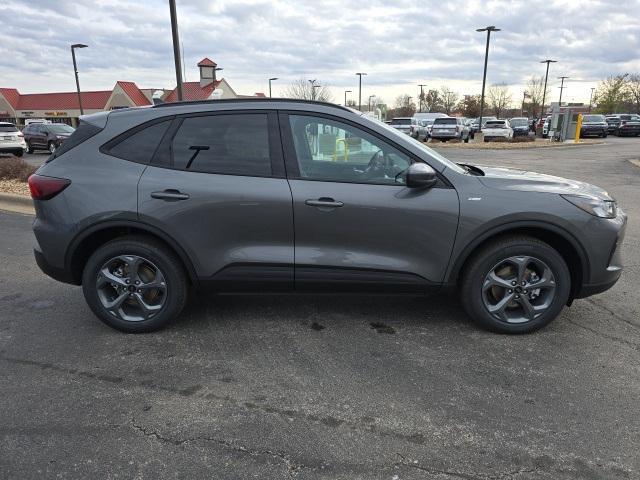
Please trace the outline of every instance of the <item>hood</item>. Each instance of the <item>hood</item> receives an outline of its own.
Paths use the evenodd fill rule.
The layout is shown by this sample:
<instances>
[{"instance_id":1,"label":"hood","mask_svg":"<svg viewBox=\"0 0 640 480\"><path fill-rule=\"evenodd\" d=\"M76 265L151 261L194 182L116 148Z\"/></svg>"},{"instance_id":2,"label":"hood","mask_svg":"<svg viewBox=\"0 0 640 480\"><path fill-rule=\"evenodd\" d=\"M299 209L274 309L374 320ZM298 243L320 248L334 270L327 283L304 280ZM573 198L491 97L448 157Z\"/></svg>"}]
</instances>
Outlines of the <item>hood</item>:
<instances>
[{"instance_id":1,"label":"hood","mask_svg":"<svg viewBox=\"0 0 640 480\"><path fill-rule=\"evenodd\" d=\"M520 170L511 169L499 167L490 167L480 166L479 168L484 172L485 176L477 177L479 181L487 187L502 190L515 190L546 193L567 194L593 196L607 200L614 200L606 191L599 187L587 183L555 176Z\"/></svg>"}]
</instances>

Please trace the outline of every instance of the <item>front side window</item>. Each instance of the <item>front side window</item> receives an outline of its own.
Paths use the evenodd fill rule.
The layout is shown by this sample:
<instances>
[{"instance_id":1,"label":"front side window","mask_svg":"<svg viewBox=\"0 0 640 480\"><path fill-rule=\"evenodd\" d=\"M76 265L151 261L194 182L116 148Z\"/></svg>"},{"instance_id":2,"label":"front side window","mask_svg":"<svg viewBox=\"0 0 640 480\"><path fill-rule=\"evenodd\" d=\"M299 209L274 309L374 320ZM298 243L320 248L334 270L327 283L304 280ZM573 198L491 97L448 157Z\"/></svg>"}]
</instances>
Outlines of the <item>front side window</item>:
<instances>
[{"instance_id":1,"label":"front side window","mask_svg":"<svg viewBox=\"0 0 640 480\"><path fill-rule=\"evenodd\" d=\"M388 143L358 128L326 118L290 114L289 119L300 177L304 179L341 182L403 185L405 181L400 174L408 168L412 161L409 157Z\"/></svg>"},{"instance_id":2,"label":"front side window","mask_svg":"<svg viewBox=\"0 0 640 480\"><path fill-rule=\"evenodd\" d=\"M272 175L267 114L258 113L248 114L224 114L190 117L185 118L173 139L171 147L174 168L210 173L256 176L268 176Z\"/></svg>"}]
</instances>

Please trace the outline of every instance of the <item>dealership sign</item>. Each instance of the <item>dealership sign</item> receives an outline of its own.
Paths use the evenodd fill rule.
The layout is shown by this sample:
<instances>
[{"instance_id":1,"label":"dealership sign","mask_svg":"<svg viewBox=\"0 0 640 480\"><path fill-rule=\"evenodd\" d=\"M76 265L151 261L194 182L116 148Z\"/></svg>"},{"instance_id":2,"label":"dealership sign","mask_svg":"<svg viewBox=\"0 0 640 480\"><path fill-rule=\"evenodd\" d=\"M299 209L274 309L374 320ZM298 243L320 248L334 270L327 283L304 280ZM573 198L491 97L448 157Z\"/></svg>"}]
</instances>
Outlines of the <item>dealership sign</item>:
<instances>
[{"instance_id":1,"label":"dealership sign","mask_svg":"<svg viewBox=\"0 0 640 480\"><path fill-rule=\"evenodd\" d=\"M68 112L54 111L52 112L45 112L45 116L47 117L51 117L68 116Z\"/></svg>"}]
</instances>

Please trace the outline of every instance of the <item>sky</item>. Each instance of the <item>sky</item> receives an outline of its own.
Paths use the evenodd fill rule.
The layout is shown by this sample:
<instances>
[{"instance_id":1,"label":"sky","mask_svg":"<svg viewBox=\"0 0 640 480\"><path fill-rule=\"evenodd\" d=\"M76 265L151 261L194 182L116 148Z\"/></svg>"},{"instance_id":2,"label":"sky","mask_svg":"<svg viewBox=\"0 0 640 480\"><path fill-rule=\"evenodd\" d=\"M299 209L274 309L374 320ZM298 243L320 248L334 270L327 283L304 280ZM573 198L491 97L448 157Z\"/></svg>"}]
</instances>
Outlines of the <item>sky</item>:
<instances>
[{"instance_id":1,"label":"sky","mask_svg":"<svg viewBox=\"0 0 640 480\"><path fill-rule=\"evenodd\" d=\"M558 61L550 66L549 91L553 100L559 93L557 76L569 76L562 100L588 102L591 88L608 75L640 72L640 0L507 1L377 0L176 0L186 80L198 80L197 62L207 56L224 69L221 74L240 95L268 91L268 77L279 77L273 84L273 96L281 95L288 84L300 78L314 79L330 89L336 102L343 102L345 90L353 90L350 98L357 99L358 83L354 72L364 72L362 98L375 95L391 105L400 93L418 97L420 82L431 88L446 86L462 94L480 94L486 36L475 29L493 24L502 30L491 35L487 83L508 83L515 103L520 102L525 82L534 75L544 75L545 65L538 62L548 58ZM90 47L76 51L82 90L111 89L117 80L135 81L141 88L174 88L175 78L168 0L1 0L0 11L0 87L16 87L22 93L75 90L70 48L71 43L85 43Z\"/></svg>"}]
</instances>

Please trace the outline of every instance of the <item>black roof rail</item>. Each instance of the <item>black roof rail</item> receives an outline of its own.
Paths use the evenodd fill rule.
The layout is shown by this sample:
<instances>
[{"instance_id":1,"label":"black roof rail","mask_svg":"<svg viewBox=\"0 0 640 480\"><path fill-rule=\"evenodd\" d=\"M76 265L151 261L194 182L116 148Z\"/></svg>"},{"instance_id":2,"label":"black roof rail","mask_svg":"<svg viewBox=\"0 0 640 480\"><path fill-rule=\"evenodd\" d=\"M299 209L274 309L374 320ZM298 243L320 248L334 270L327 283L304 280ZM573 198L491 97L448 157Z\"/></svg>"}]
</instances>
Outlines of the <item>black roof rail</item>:
<instances>
[{"instance_id":1,"label":"black roof rail","mask_svg":"<svg viewBox=\"0 0 640 480\"><path fill-rule=\"evenodd\" d=\"M220 99L214 100L179 101L177 102L168 102L151 106L150 108L161 108L173 106L196 105L235 103L252 103L289 102L316 105L327 106L351 112L351 110L344 106L332 103L319 101L288 98L270 98L256 97L254 98Z\"/></svg>"}]
</instances>

